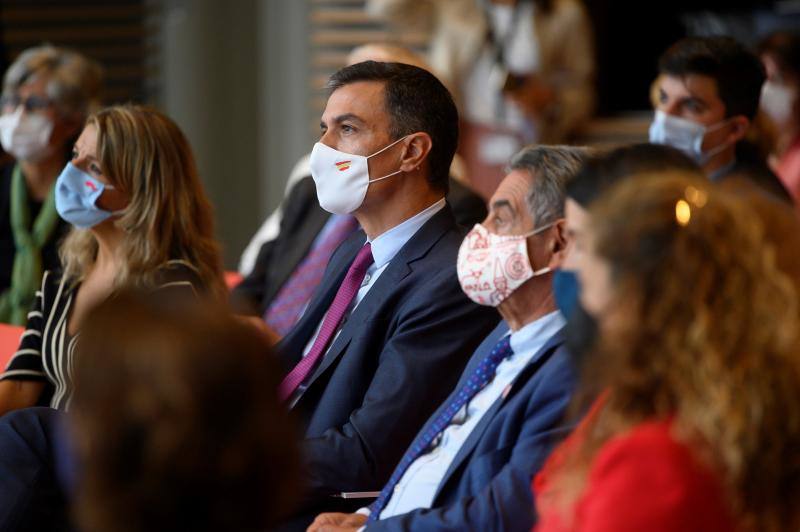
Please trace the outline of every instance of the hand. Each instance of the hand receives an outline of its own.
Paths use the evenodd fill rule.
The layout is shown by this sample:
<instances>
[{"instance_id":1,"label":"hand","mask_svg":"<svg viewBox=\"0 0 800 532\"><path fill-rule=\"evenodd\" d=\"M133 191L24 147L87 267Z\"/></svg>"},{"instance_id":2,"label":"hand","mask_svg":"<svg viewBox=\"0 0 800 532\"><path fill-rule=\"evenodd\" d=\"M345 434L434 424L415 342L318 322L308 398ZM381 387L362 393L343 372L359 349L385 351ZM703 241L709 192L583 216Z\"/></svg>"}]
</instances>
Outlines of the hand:
<instances>
[{"instance_id":1,"label":"hand","mask_svg":"<svg viewBox=\"0 0 800 532\"><path fill-rule=\"evenodd\" d=\"M240 316L235 317L243 323L253 327L263 336L270 346L276 345L281 339L281 337L259 317L255 316Z\"/></svg>"},{"instance_id":2,"label":"hand","mask_svg":"<svg viewBox=\"0 0 800 532\"><path fill-rule=\"evenodd\" d=\"M313 523L308 527L307 532L353 532L357 530L365 524L368 516L356 513L351 514L339 513L324 513L317 516Z\"/></svg>"},{"instance_id":3,"label":"hand","mask_svg":"<svg viewBox=\"0 0 800 532\"><path fill-rule=\"evenodd\" d=\"M524 113L530 116L539 116L550 106L555 102L555 91L548 85L536 76L527 76L524 81L519 87L505 92L506 96L512 101L519 106Z\"/></svg>"}]
</instances>

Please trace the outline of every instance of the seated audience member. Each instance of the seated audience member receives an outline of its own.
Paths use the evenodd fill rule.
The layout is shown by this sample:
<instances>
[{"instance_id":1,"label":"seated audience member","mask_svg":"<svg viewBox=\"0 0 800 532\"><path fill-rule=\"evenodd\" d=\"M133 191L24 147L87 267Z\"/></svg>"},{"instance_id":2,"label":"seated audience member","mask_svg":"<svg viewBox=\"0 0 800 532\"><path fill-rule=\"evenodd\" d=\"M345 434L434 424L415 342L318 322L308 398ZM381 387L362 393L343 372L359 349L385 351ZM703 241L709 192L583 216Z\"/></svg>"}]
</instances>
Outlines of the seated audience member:
<instances>
[{"instance_id":1,"label":"seated audience member","mask_svg":"<svg viewBox=\"0 0 800 532\"><path fill-rule=\"evenodd\" d=\"M564 184L580 167L584 151L578 148L540 146L525 148L512 159L508 176L503 180L491 200L489 218L473 229L463 242L458 261L459 278L466 294L482 304L496 307L503 320L475 351L457 386L419 432L367 514L322 514L309 530L353 530L366 524L368 530L529 530L534 521L528 487L552 445L567 430L560 425L572 393L575 376L560 333L564 320L557 310L552 292L551 271L559 266L566 248L563 221Z\"/></svg>"},{"instance_id":2,"label":"seated audience member","mask_svg":"<svg viewBox=\"0 0 800 532\"><path fill-rule=\"evenodd\" d=\"M577 430L553 453L534 483L540 531L573 530L795 530L800 523L796 502L800 492L800 472L795 457L800 438L800 369L796 360L798 301L794 283L776 266L774 247L750 202L692 176L678 173L644 181L625 180L591 208L588 218L574 226L575 246L569 257L577 263L581 286L580 301L597 323L598 343L585 373L587 384L604 391Z\"/></svg>"},{"instance_id":3,"label":"seated audience member","mask_svg":"<svg viewBox=\"0 0 800 532\"><path fill-rule=\"evenodd\" d=\"M457 110L446 88L430 72L410 65L367 61L346 67L333 75L329 82L330 94L321 121L321 138L312 151L311 166L319 204L331 213L354 216L363 229L353 234L333 253L321 281L304 314L278 346L279 357L287 373L278 390L282 401L300 417L305 435L303 446L309 495L304 511L291 526L306 526L317 512L337 507L332 496L344 491L379 490L421 425L451 391L471 354L499 320L495 311L471 302L461 290L456 272L456 259L463 236L447 204L448 170L457 144L458 122Z\"/></svg>"},{"instance_id":4,"label":"seated audience member","mask_svg":"<svg viewBox=\"0 0 800 532\"><path fill-rule=\"evenodd\" d=\"M102 69L98 64L77 53L47 45L24 50L5 73L0 104L0 145L14 159L0 167L0 322L24 325L45 271L60 268L57 246L69 229L69 224L60 218L56 210L54 184L58 175L69 160L72 147L85 122L87 115L98 108L102 81Z\"/></svg>"},{"instance_id":5,"label":"seated audience member","mask_svg":"<svg viewBox=\"0 0 800 532\"><path fill-rule=\"evenodd\" d=\"M91 308L125 285L150 289L202 294L222 300L225 296L220 254L214 238L211 208L197 173L188 142L175 124L163 114L145 107L122 106L108 108L91 116L74 147L71 160L59 176L55 186L55 204L60 216L74 227L60 249L64 271L49 271L45 273L17 352L0 378L0 414L14 409L48 403L52 408L67 409L73 389L71 378L74 352L83 320Z\"/></svg>"},{"instance_id":6,"label":"seated audience member","mask_svg":"<svg viewBox=\"0 0 800 532\"><path fill-rule=\"evenodd\" d=\"M777 135L776 151L773 155L772 166L778 176L792 195L796 203L800 202L800 33L778 32L763 40L759 48L760 56L766 70L767 78L762 90L761 99L761 108L774 124Z\"/></svg>"},{"instance_id":7,"label":"seated audience member","mask_svg":"<svg viewBox=\"0 0 800 532\"><path fill-rule=\"evenodd\" d=\"M576 223L582 223L588 215L589 206L604 192L623 179L630 178L642 179L678 171L704 178L702 170L690 159L680 151L669 146L655 144L639 143L620 147L609 151L596 153L590 156L575 177L566 183L565 215L568 234ZM555 298L560 310L567 320L564 336L568 352L576 358L576 364L580 364L584 354L590 351L594 324L579 301L580 286L572 262L572 253L567 252L562 267L555 271L553 278Z\"/></svg>"},{"instance_id":8,"label":"seated audience member","mask_svg":"<svg viewBox=\"0 0 800 532\"><path fill-rule=\"evenodd\" d=\"M95 308L87 318L78 349L75 372L76 391L68 419L68 430L78 465L76 515L78 528L87 532L204 531L247 531L266 530L291 508L297 494L298 460L296 437L275 394L280 372L263 339L250 326L242 325L222 311L177 304L172 300L123 293Z\"/></svg>"},{"instance_id":9,"label":"seated audience member","mask_svg":"<svg viewBox=\"0 0 800 532\"><path fill-rule=\"evenodd\" d=\"M657 101L655 117L650 127L650 142L674 146L689 155L713 181L725 180L733 173L745 175L770 193L789 201L790 195L777 177L755 153L754 148L744 141L758 110L762 85L765 79L764 69L756 56L730 37L690 37L677 42L662 55L659 65L660 74L657 80Z\"/></svg>"},{"instance_id":10,"label":"seated audience member","mask_svg":"<svg viewBox=\"0 0 800 532\"><path fill-rule=\"evenodd\" d=\"M311 173L310 154L302 157L291 173L287 187L287 196L280 207L266 220L242 255L240 268L246 278L234 289L232 300L235 308L240 312L262 316L269 327L278 337L285 335L297 321L319 283L328 260L334 249L358 228L358 222L350 215L334 215L319 206ZM449 189L446 198L458 223L469 228L486 217L485 202L461 182L454 159L450 169ZM353 49L348 58L349 65L369 60L385 62L399 62L430 70L420 56L405 47L386 44L368 44Z\"/></svg>"}]
</instances>

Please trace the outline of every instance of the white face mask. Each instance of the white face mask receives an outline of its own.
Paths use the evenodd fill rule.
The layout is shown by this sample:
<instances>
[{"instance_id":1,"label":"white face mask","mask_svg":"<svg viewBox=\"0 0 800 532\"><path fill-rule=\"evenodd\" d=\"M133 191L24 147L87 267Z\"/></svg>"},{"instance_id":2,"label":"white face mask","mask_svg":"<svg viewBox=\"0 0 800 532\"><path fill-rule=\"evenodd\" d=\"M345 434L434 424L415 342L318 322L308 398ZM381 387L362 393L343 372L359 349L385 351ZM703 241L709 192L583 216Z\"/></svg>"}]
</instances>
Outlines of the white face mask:
<instances>
[{"instance_id":1,"label":"white face mask","mask_svg":"<svg viewBox=\"0 0 800 532\"><path fill-rule=\"evenodd\" d=\"M481 224L476 224L463 240L459 250L457 261L457 275L463 291L473 301L477 304L496 307L506 299L520 286L528 280L536 276L551 272L549 266L533 271L527 251L526 239L551 227L556 223L551 223L526 234L505 236L491 233Z\"/></svg>"},{"instance_id":2,"label":"white face mask","mask_svg":"<svg viewBox=\"0 0 800 532\"><path fill-rule=\"evenodd\" d=\"M790 121L794 105L797 97L796 90L791 87L784 84L771 81L766 81L762 87L760 102L761 108L777 126L784 126Z\"/></svg>"},{"instance_id":3,"label":"white face mask","mask_svg":"<svg viewBox=\"0 0 800 532\"><path fill-rule=\"evenodd\" d=\"M48 155L49 142L53 127L52 121L40 113L23 113L23 106L18 106L15 112L0 115L0 141L4 150L12 155L18 160L37 162Z\"/></svg>"},{"instance_id":4,"label":"white face mask","mask_svg":"<svg viewBox=\"0 0 800 532\"><path fill-rule=\"evenodd\" d=\"M723 127L731 120L727 119L707 127L690 120L670 115L657 109L649 130L649 142L655 144L663 144L671 146L683 152L695 161L698 165L703 166L716 155L728 147L729 142L724 143L706 152L701 149L705 135Z\"/></svg>"},{"instance_id":5,"label":"white face mask","mask_svg":"<svg viewBox=\"0 0 800 532\"><path fill-rule=\"evenodd\" d=\"M382 180L400 173L401 169L382 177L370 180L368 165L368 159L377 155L390 148L407 137L404 136L376 152L368 156L344 153L319 142L315 144L310 157L310 165L312 177L315 183L320 206L327 211L336 214L350 214L361 206L364 200L369 184Z\"/></svg>"}]
</instances>

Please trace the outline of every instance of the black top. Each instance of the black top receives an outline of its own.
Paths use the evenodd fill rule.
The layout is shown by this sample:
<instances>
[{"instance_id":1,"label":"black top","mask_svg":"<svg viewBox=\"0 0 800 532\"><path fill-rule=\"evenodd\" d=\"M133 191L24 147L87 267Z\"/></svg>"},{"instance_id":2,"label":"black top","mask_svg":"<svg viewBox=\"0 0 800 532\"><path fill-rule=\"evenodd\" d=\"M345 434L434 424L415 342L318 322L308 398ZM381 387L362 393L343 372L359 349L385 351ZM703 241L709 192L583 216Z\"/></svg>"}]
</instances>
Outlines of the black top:
<instances>
[{"instance_id":1,"label":"black top","mask_svg":"<svg viewBox=\"0 0 800 532\"><path fill-rule=\"evenodd\" d=\"M16 251L10 220L11 192L11 178L15 164L13 161L0 167L0 294L10 286L13 263ZM60 262L58 256L58 246L60 242L70 229L70 224L59 218L58 223L50 239L42 248L42 265L43 271L60 269ZM42 207L42 203L31 199L29 194L29 202L30 222L32 226Z\"/></svg>"},{"instance_id":2,"label":"black top","mask_svg":"<svg viewBox=\"0 0 800 532\"><path fill-rule=\"evenodd\" d=\"M66 330L73 301L80 285L72 286L58 273L46 271L43 277L41 290L37 291L34 305L28 316L26 329L22 335L18 351L14 354L0 380L30 380L48 383L43 397L50 397L50 407L65 410L69 407L72 390L73 357L79 333L72 337ZM167 289L166 299L177 297L183 294L199 294L204 292L195 269L184 261L173 260L168 262L161 270L153 290L160 292Z\"/></svg>"}]
</instances>

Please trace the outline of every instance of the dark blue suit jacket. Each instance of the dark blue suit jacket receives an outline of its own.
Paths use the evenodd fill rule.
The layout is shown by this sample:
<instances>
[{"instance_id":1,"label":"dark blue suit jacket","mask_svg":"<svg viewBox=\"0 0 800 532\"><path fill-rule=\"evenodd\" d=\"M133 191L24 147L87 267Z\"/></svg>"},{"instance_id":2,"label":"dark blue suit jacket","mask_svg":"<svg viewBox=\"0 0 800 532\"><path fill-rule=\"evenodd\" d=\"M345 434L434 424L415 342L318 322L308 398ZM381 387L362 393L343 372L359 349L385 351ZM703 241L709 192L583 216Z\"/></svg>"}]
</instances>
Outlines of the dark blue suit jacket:
<instances>
[{"instance_id":1,"label":"dark blue suit jacket","mask_svg":"<svg viewBox=\"0 0 800 532\"><path fill-rule=\"evenodd\" d=\"M513 382L508 394L498 399L477 425L458 453L440 485L431 509L418 510L369 524L366 530L415 531L456 531L469 530L492 531L529 531L535 520L531 486L532 479L556 443L572 429L564 423L564 416L576 382L575 370L564 347L561 335L557 333L540 349L540 355L525 367ZM483 359L508 329L503 321L486 339L474 354L462 377L464 381L476 364ZM439 409L446 407L450 397ZM454 395L463 382L459 382Z\"/></svg>"},{"instance_id":2,"label":"dark blue suit jacket","mask_svg":"<svg viewBox=\"0 0 800 532\"><path fill-rule=\"evenodd\" d=\"M401 249L350 316L312 376L309 386L293 408L303 422L305 433L304 448L311 496L322 502L340 491L378 490L383 485L422 424L453 388L471 354L499 320L496 310L474 304L463 294L456 276L456 258L463 234L446 206L428 221ZM305 314L279 346L279 354L286 370L295 365L331 303L346 272L367 237L359 231L340 246L332 256L322 281Z\"/></svg>"}]
</instances>

